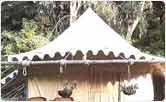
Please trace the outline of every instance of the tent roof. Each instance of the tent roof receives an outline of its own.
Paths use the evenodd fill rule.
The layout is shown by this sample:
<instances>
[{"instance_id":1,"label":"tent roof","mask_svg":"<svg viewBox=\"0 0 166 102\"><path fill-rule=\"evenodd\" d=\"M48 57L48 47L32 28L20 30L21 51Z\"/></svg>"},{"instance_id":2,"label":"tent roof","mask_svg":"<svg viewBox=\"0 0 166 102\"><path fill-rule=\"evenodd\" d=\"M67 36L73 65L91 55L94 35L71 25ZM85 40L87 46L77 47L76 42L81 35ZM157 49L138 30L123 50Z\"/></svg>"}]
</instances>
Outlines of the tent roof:
<instances>
[{"instance_id":1,"label":"tent roof","mask_svg":"<svg viewBox=\"0 0 166 102\"><path fill-rule=\"evenodd\" d=\"M145 55L145 54L141 52L136 48L131 45L118 34L103 21L91 8L88 8L84 14L80 16L78 20L76 21L66 30L59 36L53 41L46 45L42 47L32 51L24 53L14 55L10 55L8 58L9 61L12 61L13 58L15 58L20 61L23 60L24 57L26 57L31 60L32 60L34 56L38 56L39 58L43 59L45 55L49 55L50 57L54 57L55 53L58 52L63 56L66 52L70 52L74 55L79 50L84 54L86 54L89 50L93 52L94 54L98 53L99 50L101 50L106 54L108 54L110 51L114 53L115 56L117 56L121 53L123 53L127 58L131 56L132 55L134 55L136 59L137 59L143 56L147 58L155 58L160 59L160 58L149 56L151 55Z\"/></svg>"}]
</instances>

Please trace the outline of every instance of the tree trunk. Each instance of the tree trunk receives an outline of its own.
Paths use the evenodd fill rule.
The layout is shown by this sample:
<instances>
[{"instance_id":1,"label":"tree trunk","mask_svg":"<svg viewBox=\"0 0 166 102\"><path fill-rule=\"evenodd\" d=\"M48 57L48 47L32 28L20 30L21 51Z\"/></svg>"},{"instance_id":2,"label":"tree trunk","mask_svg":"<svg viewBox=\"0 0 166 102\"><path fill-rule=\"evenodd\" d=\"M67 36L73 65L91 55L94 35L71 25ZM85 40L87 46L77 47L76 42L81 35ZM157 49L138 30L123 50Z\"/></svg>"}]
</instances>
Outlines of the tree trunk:
<instances>
[{"instance_id":1,"label":"tree trunk","mask_svg":"<svg viewBox=\"0 0 166 102\"><path fill-rule=\"evenodd\" d=\"M127 36L126 37L129 42L131 41L131 39L132 35L140 20L144 9L145 2L144 0L141 7L140 16L139 14L135 20L134 20L132 25L128 25L128 29Z\"/></svg>"},{"instance_id":2,"label":"tree trunk","mask_svg":"<svg viewBox=\"0 0 166 102\"><path fill-rule=\"evenodd\" d=\"M70 1L70 26L77 18L78 11L81 5L81 1Z\"/></svg>"}]
</instances>

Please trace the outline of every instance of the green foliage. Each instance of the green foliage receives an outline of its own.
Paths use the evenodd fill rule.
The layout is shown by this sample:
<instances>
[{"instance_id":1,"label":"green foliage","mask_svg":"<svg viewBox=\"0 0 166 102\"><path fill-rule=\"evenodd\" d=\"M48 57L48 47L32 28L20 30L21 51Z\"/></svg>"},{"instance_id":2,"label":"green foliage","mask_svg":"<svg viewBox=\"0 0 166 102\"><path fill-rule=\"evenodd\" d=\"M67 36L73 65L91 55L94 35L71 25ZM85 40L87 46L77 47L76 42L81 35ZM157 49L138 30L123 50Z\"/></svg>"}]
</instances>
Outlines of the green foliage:
<instances>
[{"instance_id":1,"label":"green foliage","mask_svg":"<svg viewBox=\"0 0 166 102\"><path fill-rule=\"evenodd\" d=\"M38 30L38 26L36 22L32 20L28 20L24 18L22 21L22 27L21 31L17 32L9 31L3 31L2 34L2 54L7 55L13 54L20 53L24 52L29 51L42 46L49 42L48 38L43 35L45 34L40 33Z\"/></svg>"},{"instance_id":2,"label":"green foliage","mask_svg":"<svg viewBox=\"0 0 166 102\"><path fill-rule=\"evenodd\" d=\"M22 28L21 30L17 32L13 31L3 31L2 34L1 38L2 44L2 60L7 60L6 56L3 55L8 55L21 53L33 50L34 49L38 48L44 45L49 42L49 40L48 36L44 36L45 34L39 31L39 28L37 24L38 23L33 20L28 20L24 18L23 17L22 24ZM4 65L6 66L1 66L1 78L5 77L7 75L11 72L17 67L13 65L11 66ZM51 32L50 34L47 35L51 35Z\"/></svg>"},{"instance_id":3,"label":"green foliage","mask_svg":"<svg viewBox=\"0 0 166 102\"><path fill-rule=\"evenodd\" d=\"M33 18L36 14L37 12L35 7L35 3L32 1L2 1L1 4L1 29L2 31L7 30L17 31L21 29L22 22L22 18L24 18L33 19Z\"/></svg>"},{"instance_id":4,"label":"green foliage","mask_svg":"<svg viewBox=\"0 0 166 102\"><path fill-rule=\"evenodd\" d=\"M137 17L140 17L139 23L137 25L131 37L131 43L136 47L142 51L146 53L147 53L159 56L164 56L165 54L165 19L162 19L161 16L164 12L164 7L160 7L163 5L160 1L160 5L159 2L155 2L147 1L145 2L144 6L141 5L143 5L143 1L126 1L112 2L108 2L104 1L106 2L95 2L95 9L96 11L106 22L108 24L125 39L128 31L128 27L133 24ZM143 8L143 10L141 13L142 6ZM161 18L162 20L163 23L161 23Z\"/></svg>"},{"instance_id":5,"label":"green foliage","mask_svg":"<svg viewBox=\"0 0 166 102\"><path fill-rule=\"evenodd\" d=\"M104 2L97 2L95 8L96 12L98 13L100 17L103 17L101 18L105 20L105 22L107 22L110 26L111 24L111 23L113 15L113 11L111 5L108 4Z\"/></svg>"},{"instance_id":6,"label":"green foliage","mask_svg":"<svg viewBox=\"0 0 166 102\"><path fill-rule=\"evenodd\" d=\"M154 8L151 2L146 2L143 14L139 23L136 29L136 30L133 35L133 41L132 41L134 45L135 46L144 52L152 54L159 56L165 56L165 23L160 21L163 19L161 19L159 14L154 12L163 12L162 8L158 9L154 9Z\"/></svg>"}]
</instances>

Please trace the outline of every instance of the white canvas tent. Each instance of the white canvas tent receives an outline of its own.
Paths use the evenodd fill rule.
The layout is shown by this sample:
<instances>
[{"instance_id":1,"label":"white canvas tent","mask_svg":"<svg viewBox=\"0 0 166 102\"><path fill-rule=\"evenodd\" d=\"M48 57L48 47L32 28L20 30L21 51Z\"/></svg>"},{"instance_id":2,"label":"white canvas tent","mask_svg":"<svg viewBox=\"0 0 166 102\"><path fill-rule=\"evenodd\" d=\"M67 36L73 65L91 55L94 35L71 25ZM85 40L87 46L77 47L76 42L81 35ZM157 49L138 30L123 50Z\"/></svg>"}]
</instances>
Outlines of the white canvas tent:
<instances>
[{"instance_id":1,"label":"white canvas tent","mask_svg":"<svg viewBox=\"0 0 166 102\"><path fill-rule=\"evenodd\" d=\"M80 18L76 21L56 39L48 44L42 47L35 50L29 52L23 53L16 55L9 56L9 61L10 61L15 57L20 61L26 56L31 60L36 55L42 59L43 59L46 54L47 54L51 57L54 57L55 52L59 52L62 56L67 52L71 52L73 55L79 50L84 54L86 54L89 50L93 52L95 54L97 54L99 50L102 50L106 55L111 51L113 52L115 56L118 56L118 54L123 53L124 53L127 58L133 55L138 59L143 56L144 56L148 59L153 59L151 58L158 59L160 58L150 56L145 54L141 52L136 48L131 45L126 41L118 34L103 21L96 13L89 8Z\"/></svg>"},{"instance_id":2,"label":"white canvas tent","mask_svg":"<svg viewBox=\"0 0 166 102\"><path fill-rule=\"evenodd\" d=\"M109 59L119 58L120 54L124 58L128 59L129 58L139 59L143 57L146 59L151 60L155 59L159 60L164 58L161 58L145 54L140 51L136 48L131 45L126 41L118 34L103 21L94 11L89 8L84 14L80 16L78 20L73 23L72 25L53 41L46 45L42 47L32 51L15 55L10 55L8 58L9 61L13 61L16 60L21 61L25 59L34 60L48 60L50 59L53 60L65 58L68 51L72 54L69 57L69 59ZM65 69L63 78L57 79L59 71L59 65L35 65L28 69L28 98L32 97L41 96L46 97L49 99L53 99L57 94L57 90L63 87L62 84L65 80L71 80L77 81L78 88L74 91L73 96L77 101L83 101L81 100L88 101L98 102L105 101L103 102L110 101L117 101L118 87L116 81L117 74L122 68L122 73L126 71L127 65L120 64L118 65L109 64L104 66L98 65L94 65L89 69L89 65L66 65L66 69ZM160 67L160 64L143 64L139 65L137 64L133 66L133 73L138 71L136 70L140 69L144 70L137 73L146 73L150 72L151 68ZM152 97L152 92L151 94L146 94ZM149 97L144 94L144 98ZM92 52L94 54L88 54ZM109 81L111 84L108 85Z\"/></svg>"}]
</instances>

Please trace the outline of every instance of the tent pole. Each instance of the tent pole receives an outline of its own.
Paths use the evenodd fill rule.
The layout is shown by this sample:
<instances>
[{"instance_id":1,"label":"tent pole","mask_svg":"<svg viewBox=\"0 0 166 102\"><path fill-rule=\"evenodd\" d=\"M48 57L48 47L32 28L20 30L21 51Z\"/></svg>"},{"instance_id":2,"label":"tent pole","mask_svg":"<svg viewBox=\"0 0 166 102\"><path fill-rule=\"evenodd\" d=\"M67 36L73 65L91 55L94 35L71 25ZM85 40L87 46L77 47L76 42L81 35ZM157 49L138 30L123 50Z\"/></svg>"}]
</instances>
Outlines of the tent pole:
<instances>
[{"instance_id":1,"label":"tent pole","mask_svg":"<svg viewBox=\"0 0 166 102\"><path fill-rule=\"evenodd\" d=\"M127 64L134 63L165 63L166 61L166 60L131 60L123 59L119 60L115 59L117 60L58 60L42 61L26 61L28 64L32 65L47 64L108 64L112 63L113 64L122 63L126 64L125 63ZM23 64L23 63L25 64L25 60L21 61L9 61L11 62L6 61L2 61L1 64L6 65L14 65Z\"/></svg>"}]
</instances>

